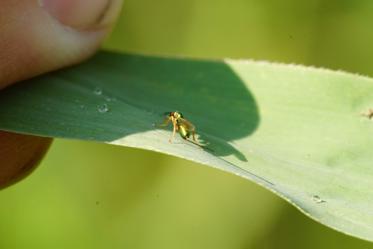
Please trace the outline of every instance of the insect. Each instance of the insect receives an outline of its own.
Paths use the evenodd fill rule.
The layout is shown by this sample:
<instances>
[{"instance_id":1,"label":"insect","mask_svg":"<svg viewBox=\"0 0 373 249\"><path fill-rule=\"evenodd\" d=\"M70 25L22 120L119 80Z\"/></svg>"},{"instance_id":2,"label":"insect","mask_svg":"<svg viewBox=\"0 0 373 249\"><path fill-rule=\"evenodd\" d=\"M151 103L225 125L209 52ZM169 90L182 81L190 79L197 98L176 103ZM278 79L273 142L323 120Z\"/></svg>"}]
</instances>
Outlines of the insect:
<instances>
[{"instance_id":1,"label":"insect","mask_svg":"<svg viewBox=\"0 0 373 249\"><path fill-rule=\"evenodd\" d=\"M368 109L366 112L361 113L361 115L367 117L369 119L373 119L373 108Z\"/></svg>"},{"instance_id":2,"label":"insect","mask_svg":"<svg viewBox=\"0 0 373 249\"><path fill-rule=\"evenodd\" d=\"M199 146L204 146L196 140L196 136L195 127L191 122L187 120L183 117L182 113L176 111L174 112L166 112L165 115L167 115L165 120L163 124L160 126L166 126L171 122L172 122L173 128L173 132L168 142L172 142L172 140L175 136L176 132L178 132L182 138L191 142L194 143ZM192 136L193 141L191 140L187 140Z\"/></svg>"}]
</instances>

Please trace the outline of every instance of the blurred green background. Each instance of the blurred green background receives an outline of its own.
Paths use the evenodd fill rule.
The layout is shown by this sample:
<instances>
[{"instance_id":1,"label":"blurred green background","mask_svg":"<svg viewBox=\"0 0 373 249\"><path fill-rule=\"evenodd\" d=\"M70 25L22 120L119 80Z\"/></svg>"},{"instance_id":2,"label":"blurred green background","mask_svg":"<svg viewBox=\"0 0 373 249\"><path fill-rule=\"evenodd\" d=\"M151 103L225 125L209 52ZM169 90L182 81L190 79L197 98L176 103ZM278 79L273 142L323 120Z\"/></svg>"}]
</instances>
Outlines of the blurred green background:
<instances>
[{"instance_id":1,"label":"blurred green background","mask_svg":"<svg viewBox=\"0 0 373 249\"><path fill-rule=\"evenodd\" d=\"M79 141L56 140L47 157L32 175L20 183L2 191L0 197L0 248L163 248L223 249L266 248L373 248L373 244L338 233L313 221L273 194L241 178L184 160L147 151ZM237 0L178 0L138 1L128 0L124 4L123 13L116 28L105 44L106 48L129 52L163 55L179 55L204 58L250 58L339 69L373 76L371 61L373 57L373 0L311 0L307 1L285 0L281 1Z\"/></svg>"}]
</instances>

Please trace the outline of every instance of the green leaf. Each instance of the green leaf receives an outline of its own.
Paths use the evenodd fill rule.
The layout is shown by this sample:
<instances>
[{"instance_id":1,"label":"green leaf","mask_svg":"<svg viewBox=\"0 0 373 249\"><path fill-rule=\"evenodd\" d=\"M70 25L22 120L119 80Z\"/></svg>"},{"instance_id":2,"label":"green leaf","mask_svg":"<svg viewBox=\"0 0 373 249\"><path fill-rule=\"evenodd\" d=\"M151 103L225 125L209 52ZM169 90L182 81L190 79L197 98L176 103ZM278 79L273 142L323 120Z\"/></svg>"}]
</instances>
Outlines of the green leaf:
<instances>
[{"instance_id":1,"label":"green leaf","mask_svg":"<svg viewBox=\"0 0 373 249\"><path fill-rule=\"evenodd\" d=\"M45 136L98 141L156 151L176 156L221 169L254 181L271 190L290 202L312 218L342 232L373 241L373 121L361 114L373 106L373 80L355 75L297 66L248 61L203 61L183 59L161 58L101 52L86 63L30 80L0 92L0 129L15 132ZM207 147L202 148L177 136L172 144L168 142L172 128L161 129L157 126L163 122L163 113L178 110L189 120L195 124L201 139L209 143Z\"/></svg>"}]
</instances>

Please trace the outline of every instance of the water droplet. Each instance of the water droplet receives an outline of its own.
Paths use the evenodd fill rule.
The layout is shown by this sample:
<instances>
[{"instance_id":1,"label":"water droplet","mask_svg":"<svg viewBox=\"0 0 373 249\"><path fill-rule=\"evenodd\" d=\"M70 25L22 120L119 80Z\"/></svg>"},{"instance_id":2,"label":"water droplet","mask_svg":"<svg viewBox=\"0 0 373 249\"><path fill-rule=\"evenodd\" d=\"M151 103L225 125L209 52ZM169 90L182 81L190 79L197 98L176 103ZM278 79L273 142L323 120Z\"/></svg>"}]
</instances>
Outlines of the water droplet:
<instances>
[{"instance_id":1,"label":"water droplet","mask_svg":"<svg viewBox=\"0 0 373 249\"><path fill-rule=\"evenodd\" d=\"M94 90L94 94L99 95L103 94L102 93L102 89L98 87L97 86Z\"/></svg>"},{"instance_id":2,"label":"water droplet","mask_svg":"<svg viewBox=\"0 0 373 249\"><path fill-rule=\"evenodd\" d=\"M312 198L313 201L318 204L326 202L326 201L321 198L321 197L317 195L313 195Z\"/></svg>"},{"instance_id":3,"label":"water droplet","mask_svg":"<svg viewBox=\"0 0 373 249\"><path fill-rule=\"evenodd\" d=\"M116 98L112 97L107 97L104 99L108 102L115 102L116 100Z\"/></svg>"},{"instance_id":4,"label":"water droplet","mask_svg":"<svg viewBox=\"0 0 373 249\"><path fill-rule=\"evenodd\" d=\"M109 108L107 104L102 104L98 106L98 111L101 113L105 113L109 111Z\"/></svg>"}]
</instances>

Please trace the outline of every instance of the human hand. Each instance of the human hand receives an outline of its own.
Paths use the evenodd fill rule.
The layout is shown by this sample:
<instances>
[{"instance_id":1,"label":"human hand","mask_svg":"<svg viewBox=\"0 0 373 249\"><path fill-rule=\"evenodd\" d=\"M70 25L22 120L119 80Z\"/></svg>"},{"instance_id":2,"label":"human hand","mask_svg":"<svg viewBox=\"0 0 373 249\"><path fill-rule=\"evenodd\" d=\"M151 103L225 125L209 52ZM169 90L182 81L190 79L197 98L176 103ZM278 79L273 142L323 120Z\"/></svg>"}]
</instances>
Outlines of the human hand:
<instances>
[{"instance_id":1,"label":"human hand","mask_svg":"<svg viewBox=\"0 0 373 249\"><path fill-rule=\"evenodd\" d=\"M14 83L25 79L80 62L93 54L99 47L106 34L110 31L120 10L122 0L2 0L0 4L0 90ZM0 131L0 189L9 185L21 179L33 170L45 154L51 142L51 138L45 138Z\"/></svg>"}]
</instances>

